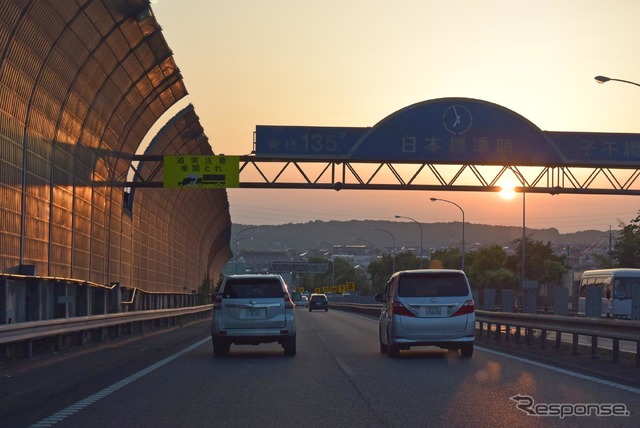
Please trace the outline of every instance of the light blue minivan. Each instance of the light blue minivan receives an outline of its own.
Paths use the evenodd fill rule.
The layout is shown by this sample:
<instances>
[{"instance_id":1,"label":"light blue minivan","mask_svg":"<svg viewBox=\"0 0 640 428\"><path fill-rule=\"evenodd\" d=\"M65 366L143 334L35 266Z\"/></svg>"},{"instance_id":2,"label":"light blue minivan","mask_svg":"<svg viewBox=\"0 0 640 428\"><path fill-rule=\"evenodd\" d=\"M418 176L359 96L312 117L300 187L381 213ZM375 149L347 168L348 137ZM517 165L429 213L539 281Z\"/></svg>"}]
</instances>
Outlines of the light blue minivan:
<instances>
[{"instance_id":1,"label":"light blue minivan","mask_svg":"<svg viewBox=\"0 0 640 428\"><path fill-rule=\"evenodd\" d=\"M451 350L460 350L463 357L472 357L475 338L475 306L470 287L465 273L460 270L431 269L401 271L394 273L386 285L384 293L376 295L375 300L383 303L379 323L379 334L380 352L386 353L391 357L399 357L399 350L405 350L415 346L434 346Z\"/></svg>"}]
</instances>

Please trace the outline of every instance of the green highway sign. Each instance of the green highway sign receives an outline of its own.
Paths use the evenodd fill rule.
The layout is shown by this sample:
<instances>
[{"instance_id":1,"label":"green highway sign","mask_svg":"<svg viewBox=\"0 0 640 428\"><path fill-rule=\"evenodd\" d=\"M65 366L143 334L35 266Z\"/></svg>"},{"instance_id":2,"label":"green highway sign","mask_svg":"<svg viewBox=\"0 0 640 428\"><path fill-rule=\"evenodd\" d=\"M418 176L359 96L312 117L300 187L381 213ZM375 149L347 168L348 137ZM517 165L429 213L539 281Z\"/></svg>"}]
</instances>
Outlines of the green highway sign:
<instances>
[{"instance_id":1,"label":"green highway sign","mask_svg":"<svg viewBox=\"0 0 640 428\"><path fill-rule=\"evenodd\" d=\"M163 188L226 188L239 187L239 156L191 155L165 155L163 162Z\"/></svg>"}]
</instances>

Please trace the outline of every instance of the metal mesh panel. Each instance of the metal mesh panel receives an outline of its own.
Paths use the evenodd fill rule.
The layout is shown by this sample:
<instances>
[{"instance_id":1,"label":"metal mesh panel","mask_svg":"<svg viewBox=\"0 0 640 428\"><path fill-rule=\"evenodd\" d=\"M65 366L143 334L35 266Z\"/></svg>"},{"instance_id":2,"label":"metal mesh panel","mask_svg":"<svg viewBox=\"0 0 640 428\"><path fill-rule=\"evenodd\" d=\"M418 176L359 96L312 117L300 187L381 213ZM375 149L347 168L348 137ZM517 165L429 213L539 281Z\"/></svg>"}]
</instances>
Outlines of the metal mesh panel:
<instances>
[{"instance_id":1,"label":"metal mesh panel","mask_svg":"<svg viewBox=\"0 0 640 428\"><path fill-rule=\"evenodd\" d=\"M2 14L0 14L0 23L5 26L9 29L14 28L19 17L22 11L22 8L19 2L14 1L10 0L0 0L0 10L2 10Z\"/></svg>"},{"instance_id":2,"label":"metal mesh panel","mask_svg":"<svg viewBox=\"0 0 640 428\"><path fill-rule=\"evenodd\" d=\"M94 47L100 43L102 37L96 29L90 19L84 14L78 14L70 24L70 31L77 35L82 35L77 39L85 46L88 51L92 51Z\"/></svg>"},{"instance_id":3,"label":"metal mesh panel","mask_svg":"<svg viewBox=\"0 0 640 428\"><path fill-rule=\"evenodd\" d=\"M175 284L183 284L191 290L198 287L206 274L211 278L217 278L217 271L208 272L209 267L224 265L230 253L225 250L228 240L216 242L222 228L229 224L228 205L225 191L205 190L201 189L195 191L178 190L137 189L135 210L141 209L150 212L150 219L159 219L155 223L150 220L149 230L156 230L156 237L162 237L168 243L155 243L167 247L165 276L157 278L165 284L166 291L179 291ZM191 106L177 115L156 136L150 147L149 153L161 152L191 154L213 154L197 118ZM140 169L143 176L151 173L152 165L141 165ZM209 257L225 259L219 262L211 262ZM215 241L218 245L212 250ZM198 206L196 210L190 208Z\"/></svg>"},{"instance_id":4,"label":"metal mesh panel","mask_svg":"<svg viewBox=\"0 0 640 428\"><path fill-rule=\"evenodd\" d=\"M39 58L44 58L51 45L51 37L47 34L45 29L32 20L33 18L33 12L28 14L16 31L16 41L10 45L17 48L17 47L24 44L26 48L23 45L22 49L26 49L29 51L29 55ZM15 56L15 54L10 56L11 57Z\"/></svg>"},{"instance_id":5,"label":"metal mesh panel","mask_svg":"<svg viewBox=\"0 0 640 428\"><path fill-rule=\"evenodd\" d=\"M6 206L0 212L0 268L4 271L18 264L20 259L20 229L21 225L20 204L20 193L16 188L0 184L0 198ZM0 173L3 179L7 172L15 170L4 164L0 163Z\"/></svg>"},{"instance_id":6,"label":"metal mesh panel","mask_svg":"<svg viewBox=\"0 0 640 428\"><path fill-rule=\"evenodd\" d=\"M13 116L13 112L19 120L24 121L26 117L27 106L29 97L33 86L33 79L14 66L8 59L3 65L3 83L11 93L7 95L7 100L3 104L7 103L7 111L11 111Z\"/></svg>"},{"instance_id":7,"label":"metal mesh panel","mask_svg":"<svg viewBox=\"0 0 640 428\"><path fill-rule=\"evenodd\" d=\"M110 13L103 3L97 1L93 1L88 3L84 11L87 17L91 22L93 27L103 36L107 34L113 27L115 23L112 18Z\"/></svg>"},{"instance_id":8,"label":"metal mesh panel","mask_svg":"<svg viewBox=\"0 0 640 428\"><path fill-rule=\"evenodd\" d=\"M76 189L73 216L73 230L72 234L73 238L72 244L73 252L73 257L72 276L79 278L89 278L90 265L91 219L91 202L90 195L85 195L89 193L88 187L80 187Z\"/></svg>"},{"instance_id":9,"label":"metal mesh panel","mask_svg":"<svg viewBox=\"0 0 640 428\"><path fill-rule=\"evenodd\" d=\"M139 44L143 37L140 24L136 19L124 21L120 27L120 30L128 42L127 47L130 48Z\"/></svg>"},{"instance_id":10,"label":"metal mesh panel","mask_svg":"<svg viewBox=\"0 0 640 428\"><path fill-rule=\"evenodd\" d=\"M56 276L68 277L71 276L72 220L72 207L73 196L71 187L54 187L52 191L53 195L51 209L51 224L50 237L51 251L50 255L51 275Z\"/></svg>"},{"instance_id":11,"label":"metal mesh panel","mask_svg":"<svg viewBox=\"0 0 640 428\"><path fill-rule=\"evenodd\" d=\"M7 61L10 61L15 69L20 70L20 74L27 75L24 77L34 78L37 76L42 60L30 47L22 43L13 43L7 57ZM22 93L26 98L27 94Z\"/></svg>"},{"instance_id":12,"label":"metal mesh panel","mask_svg":"<svg viewBox=\"0 0 640 428\"><path fill-rule=\"evenodd\" d=\"M65 22L69 22L78 11L82 3L85 3L90 0L84 0L82 1L77 1L73 2L67 1L58 1L50 2L50 6L57 13L61 20Z\"/></svg>"},{"instance_id":13,"label":"metal mesh panel","mask_svg":"<svg viewBox=\"0 0 640 428\"><path fill-rule=\"evenodd\" d=\"M90 54L90 48L86 46L76 33L70 31L66 31L60 37L50 57L48 68L55 72L59 75L71 78L75 75L75 70L84 64Z\"/></svg>"},{"instance_id":14,"label":"metal mesh panel","mask_svg":"<svg viewBox=\"0 0 640 428\"><path fill-rule=\"evenodd\" d=\"M153 16L140 22L133 16L149 4L144 0L79 0L75 1L37 0L22 3L0 0L0 50L7 53L0 57L0 230L0 268L6 269L25 262L36 264L38 273L79 278L100 282L116 281L150 291L182 291L185 286L192 290L198 287L205 275L216 276L219 268L229 258L228 236L222 231L230 223L226 193L222 191L195 194L179 190L145 189L136 193L135 215L123 214L124 194L120 188L95 188L91 181L113 179L126 175L130 162L122 154L135 152L148 131L165 112L187 93L169 49ZM156 146L156 153L172 153L184 149L197 153L212 153L192 110L187 116L166 129L165 144ZM23 186L22 179L24 167L27 179ZM197 203L202 209L190 210ZM20 260L21 247L26 258ZM24 222L24 236L19 235ZM22 212L22 200L27 208Z\"/></svg>"},{"instance_id":15,"label":"metal mesh panel","mask_svg":"<svg viewBox=\"0 0 640 428\"><path fill-rule=\"evenodd\" d=\"M39 37L33 33L40 33L43 37L49 39L43 45L43 52L46 51L51 44L50 40L54 39L64 25L65 24L62 19L50 5L49 2L41 1L34 1L30 6L28 10L28 18L25 23L24 29L28 29L29 33L25 34L23 38L30 42L30 46L39 46L38 41Z\"/></svg>"},{"instance_id":16,"label":"metal mesh panel","mask_svg":"<svg viewBox=\"0 0 640 428\"><path fill-rule=\"evenodd\" d=\"M52 124L52 131L55 124L55 120L60 109L61 103L60 93L58 90L62 82L52 79L55 77L50 73L44 73L40 81L40 86L36 90L32 102L33 109L41 112L44 121Z\"/></svg>"}]
</instances>

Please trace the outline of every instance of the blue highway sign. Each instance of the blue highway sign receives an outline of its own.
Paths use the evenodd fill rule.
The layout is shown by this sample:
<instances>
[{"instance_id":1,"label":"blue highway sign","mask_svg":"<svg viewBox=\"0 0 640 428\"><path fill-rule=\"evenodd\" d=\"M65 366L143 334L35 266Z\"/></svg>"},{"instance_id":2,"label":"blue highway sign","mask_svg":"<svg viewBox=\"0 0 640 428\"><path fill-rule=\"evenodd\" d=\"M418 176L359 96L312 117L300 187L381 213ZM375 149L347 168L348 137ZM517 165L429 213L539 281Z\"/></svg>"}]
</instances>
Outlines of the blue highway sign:
<instances>
[{"instance_id":1,"label":"blue highway sign","mask_svg":"<svg viewBox=\"0 0 640 428\"><path fill-rule=\"evenodd\" d=\"M306 158L385 161L410 161L440 163L543 165L611 165L634 164L640 162L640 135L634 134L559 132L544 132L527 119L504 107L485 101L466 98L443 98L413 104L390 115L371 127L257 126L255 148L257 157L283 158Z\"/></svg>"}]
</instances>

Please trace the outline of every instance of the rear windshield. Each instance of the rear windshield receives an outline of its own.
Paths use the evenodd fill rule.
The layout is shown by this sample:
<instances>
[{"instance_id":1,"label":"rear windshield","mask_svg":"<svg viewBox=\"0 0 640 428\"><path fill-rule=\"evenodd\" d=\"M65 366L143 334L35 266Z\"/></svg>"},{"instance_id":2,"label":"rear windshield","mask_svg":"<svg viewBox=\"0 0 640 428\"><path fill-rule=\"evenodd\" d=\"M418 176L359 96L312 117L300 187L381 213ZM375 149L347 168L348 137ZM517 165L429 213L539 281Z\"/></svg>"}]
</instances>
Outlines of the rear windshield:
<instances>
[{"instance_id":1,"label":"rear windshield","mask_svg":"<svg viewBox=\"0 0 640 428\"><path fill-rule=\"evenodd\" d=\"M283 298L283 291L282 286L279 280L274 278L229 278L226 283L223 293L223 298Z\"/></svg>"},{"instance_id":2,"label":"rear windshield","mask_svg":"<svg viewBox=\"0 0 640 428\"><path fill-rule=\"evenodd\" d=\"M455 271L450 273L426 274L409 274L401 275L399 281L397 294L401 297L435 297L458 296L467 296L470 291L463 275Z\"/></svg>"},{"instance_id":3,"label":"rear windshield","mask_svg":"<svg viewBox=\"0 0 640 428\"><path fill-rule=\"evenodd\" d=\"M316 296L312 296L311 298L312 302L314 300L320 300L325 301L326 299L327 301L326 296L322 295L318 295Z\"/></svg>"}]
</instances>

